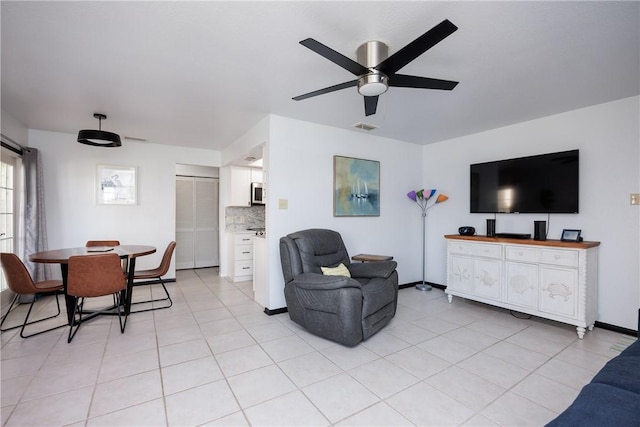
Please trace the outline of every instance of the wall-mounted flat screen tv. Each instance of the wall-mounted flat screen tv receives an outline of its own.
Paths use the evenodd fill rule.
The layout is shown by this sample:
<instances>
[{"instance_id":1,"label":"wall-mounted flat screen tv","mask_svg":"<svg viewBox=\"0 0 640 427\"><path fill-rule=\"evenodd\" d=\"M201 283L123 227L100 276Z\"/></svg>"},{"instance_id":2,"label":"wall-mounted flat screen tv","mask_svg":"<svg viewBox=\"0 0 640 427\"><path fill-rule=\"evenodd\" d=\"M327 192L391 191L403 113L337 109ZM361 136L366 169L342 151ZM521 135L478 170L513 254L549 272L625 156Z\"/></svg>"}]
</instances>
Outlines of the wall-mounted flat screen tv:
<instances>
[{"instance_id":1,"label":"wall-mounted flat screen tv","mask_svg":"<svg viewBox=\"0 0 640 427\"><path fill-rule=\"evenodd\" d=\"M470 213L578 213L579 177L579 150L568 151L475 164L470 165Z\"/></svg>"}]
</instances>

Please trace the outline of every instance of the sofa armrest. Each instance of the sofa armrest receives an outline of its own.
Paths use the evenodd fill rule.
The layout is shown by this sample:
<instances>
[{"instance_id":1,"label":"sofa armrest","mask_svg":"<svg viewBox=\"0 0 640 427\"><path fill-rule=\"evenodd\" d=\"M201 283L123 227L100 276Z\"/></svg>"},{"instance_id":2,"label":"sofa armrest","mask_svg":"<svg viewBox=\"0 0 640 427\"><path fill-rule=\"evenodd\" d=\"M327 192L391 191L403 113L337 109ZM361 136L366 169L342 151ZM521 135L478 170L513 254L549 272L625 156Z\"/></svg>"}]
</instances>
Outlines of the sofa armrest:
<instances>
[{"instance_id":1,"label":"sofa armrest","mask_svg":"<svg viewBox=\"0 0 640 427\"><path fill-rule=\"evenodd\" d=\"M389 278L396 269L397 265L397 261L383 261L379 262L355 263L349 264L348 268L352 277L363 278Z\"/></svg>"},{"instance_id":2,"label":"sofa armrest","mask_svg":"<svg viewBox=\"0 0 640 427\"><path fill-rule=\"evenodd\" d=\"M316 273L304 273L299 275L293 280L286 285L293 286L303 289L313 291L323 291L347 288L354 288L361 289L361 284L357 281L351 278L343 276L336 276L324 275Z\"/></svg>"}]
</instances>

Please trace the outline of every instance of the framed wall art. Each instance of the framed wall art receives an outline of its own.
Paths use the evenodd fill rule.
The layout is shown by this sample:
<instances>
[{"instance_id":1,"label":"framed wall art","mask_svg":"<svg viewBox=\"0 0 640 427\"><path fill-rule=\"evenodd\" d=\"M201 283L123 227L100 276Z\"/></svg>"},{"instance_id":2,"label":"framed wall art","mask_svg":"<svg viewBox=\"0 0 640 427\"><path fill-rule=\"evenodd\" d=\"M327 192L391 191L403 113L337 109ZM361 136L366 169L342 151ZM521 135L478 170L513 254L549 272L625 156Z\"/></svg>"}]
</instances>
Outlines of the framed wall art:
<instances>
[{"instance_id":1,"label":"framed wall art","mask_svg":"<svg viewBox=\"0 0 640 427\"><path fill-rule=\"evenodd\" d=\"M103 205L135 205L137 201L136 167L130 166L97 165L97 203Z\"/></svg>"},{"instance_id":2,"label":"framed wall art","mask_svg":"<svg viewBox=\"0 0 640 427\"><path fill-rule=\"evenodd\" d=\"M360 216L380 216L380 162L335 155L334 160L334 217Z\"/></svg>"}]
</instances>

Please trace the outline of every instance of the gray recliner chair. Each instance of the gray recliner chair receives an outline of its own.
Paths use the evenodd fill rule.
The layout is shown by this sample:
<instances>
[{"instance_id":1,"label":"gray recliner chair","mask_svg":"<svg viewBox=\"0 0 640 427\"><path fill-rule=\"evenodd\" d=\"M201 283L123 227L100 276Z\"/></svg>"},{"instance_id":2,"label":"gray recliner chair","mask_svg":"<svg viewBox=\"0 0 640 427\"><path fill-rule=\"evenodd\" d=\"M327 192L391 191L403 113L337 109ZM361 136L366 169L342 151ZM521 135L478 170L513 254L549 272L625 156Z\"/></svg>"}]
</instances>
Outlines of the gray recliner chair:
<instances>
[{"instance_id":1,"label":"gray recliner chair","mask_svg":"<svg viewBox=\"0 0 640 427\"><path fill-rule=\"evenodd\" d=\"M373 335L389 323L395 314L397 305L398 284L397 263L393 261L362 263L352 263L339 233L331 230L321 229L309 229L290 234L280 239L280 253L285 282L285 297L290 318L314 334L348 346L353 346ZM320 267L335 267L342 263L348 268L351 277L324 275Z\"/></svg>"}]
</instances>

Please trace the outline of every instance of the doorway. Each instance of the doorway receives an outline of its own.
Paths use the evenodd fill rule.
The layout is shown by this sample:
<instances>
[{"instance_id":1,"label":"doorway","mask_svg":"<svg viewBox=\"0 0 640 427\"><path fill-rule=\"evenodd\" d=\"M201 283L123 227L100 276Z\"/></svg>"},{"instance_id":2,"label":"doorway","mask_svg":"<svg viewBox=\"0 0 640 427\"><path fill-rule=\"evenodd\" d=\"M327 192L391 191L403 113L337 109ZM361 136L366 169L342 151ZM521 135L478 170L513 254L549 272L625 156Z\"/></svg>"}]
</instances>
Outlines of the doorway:
<instances>
[{"instance_id":1,"label":"doorway","mask_svg":"<svg viewBox=\"0 0 640 427\"><path fill-rule=\"evenodd\" d=\"M219 266L219 178L177 175L176 183L176 270Z\"/></svg>"}]
</instances>

